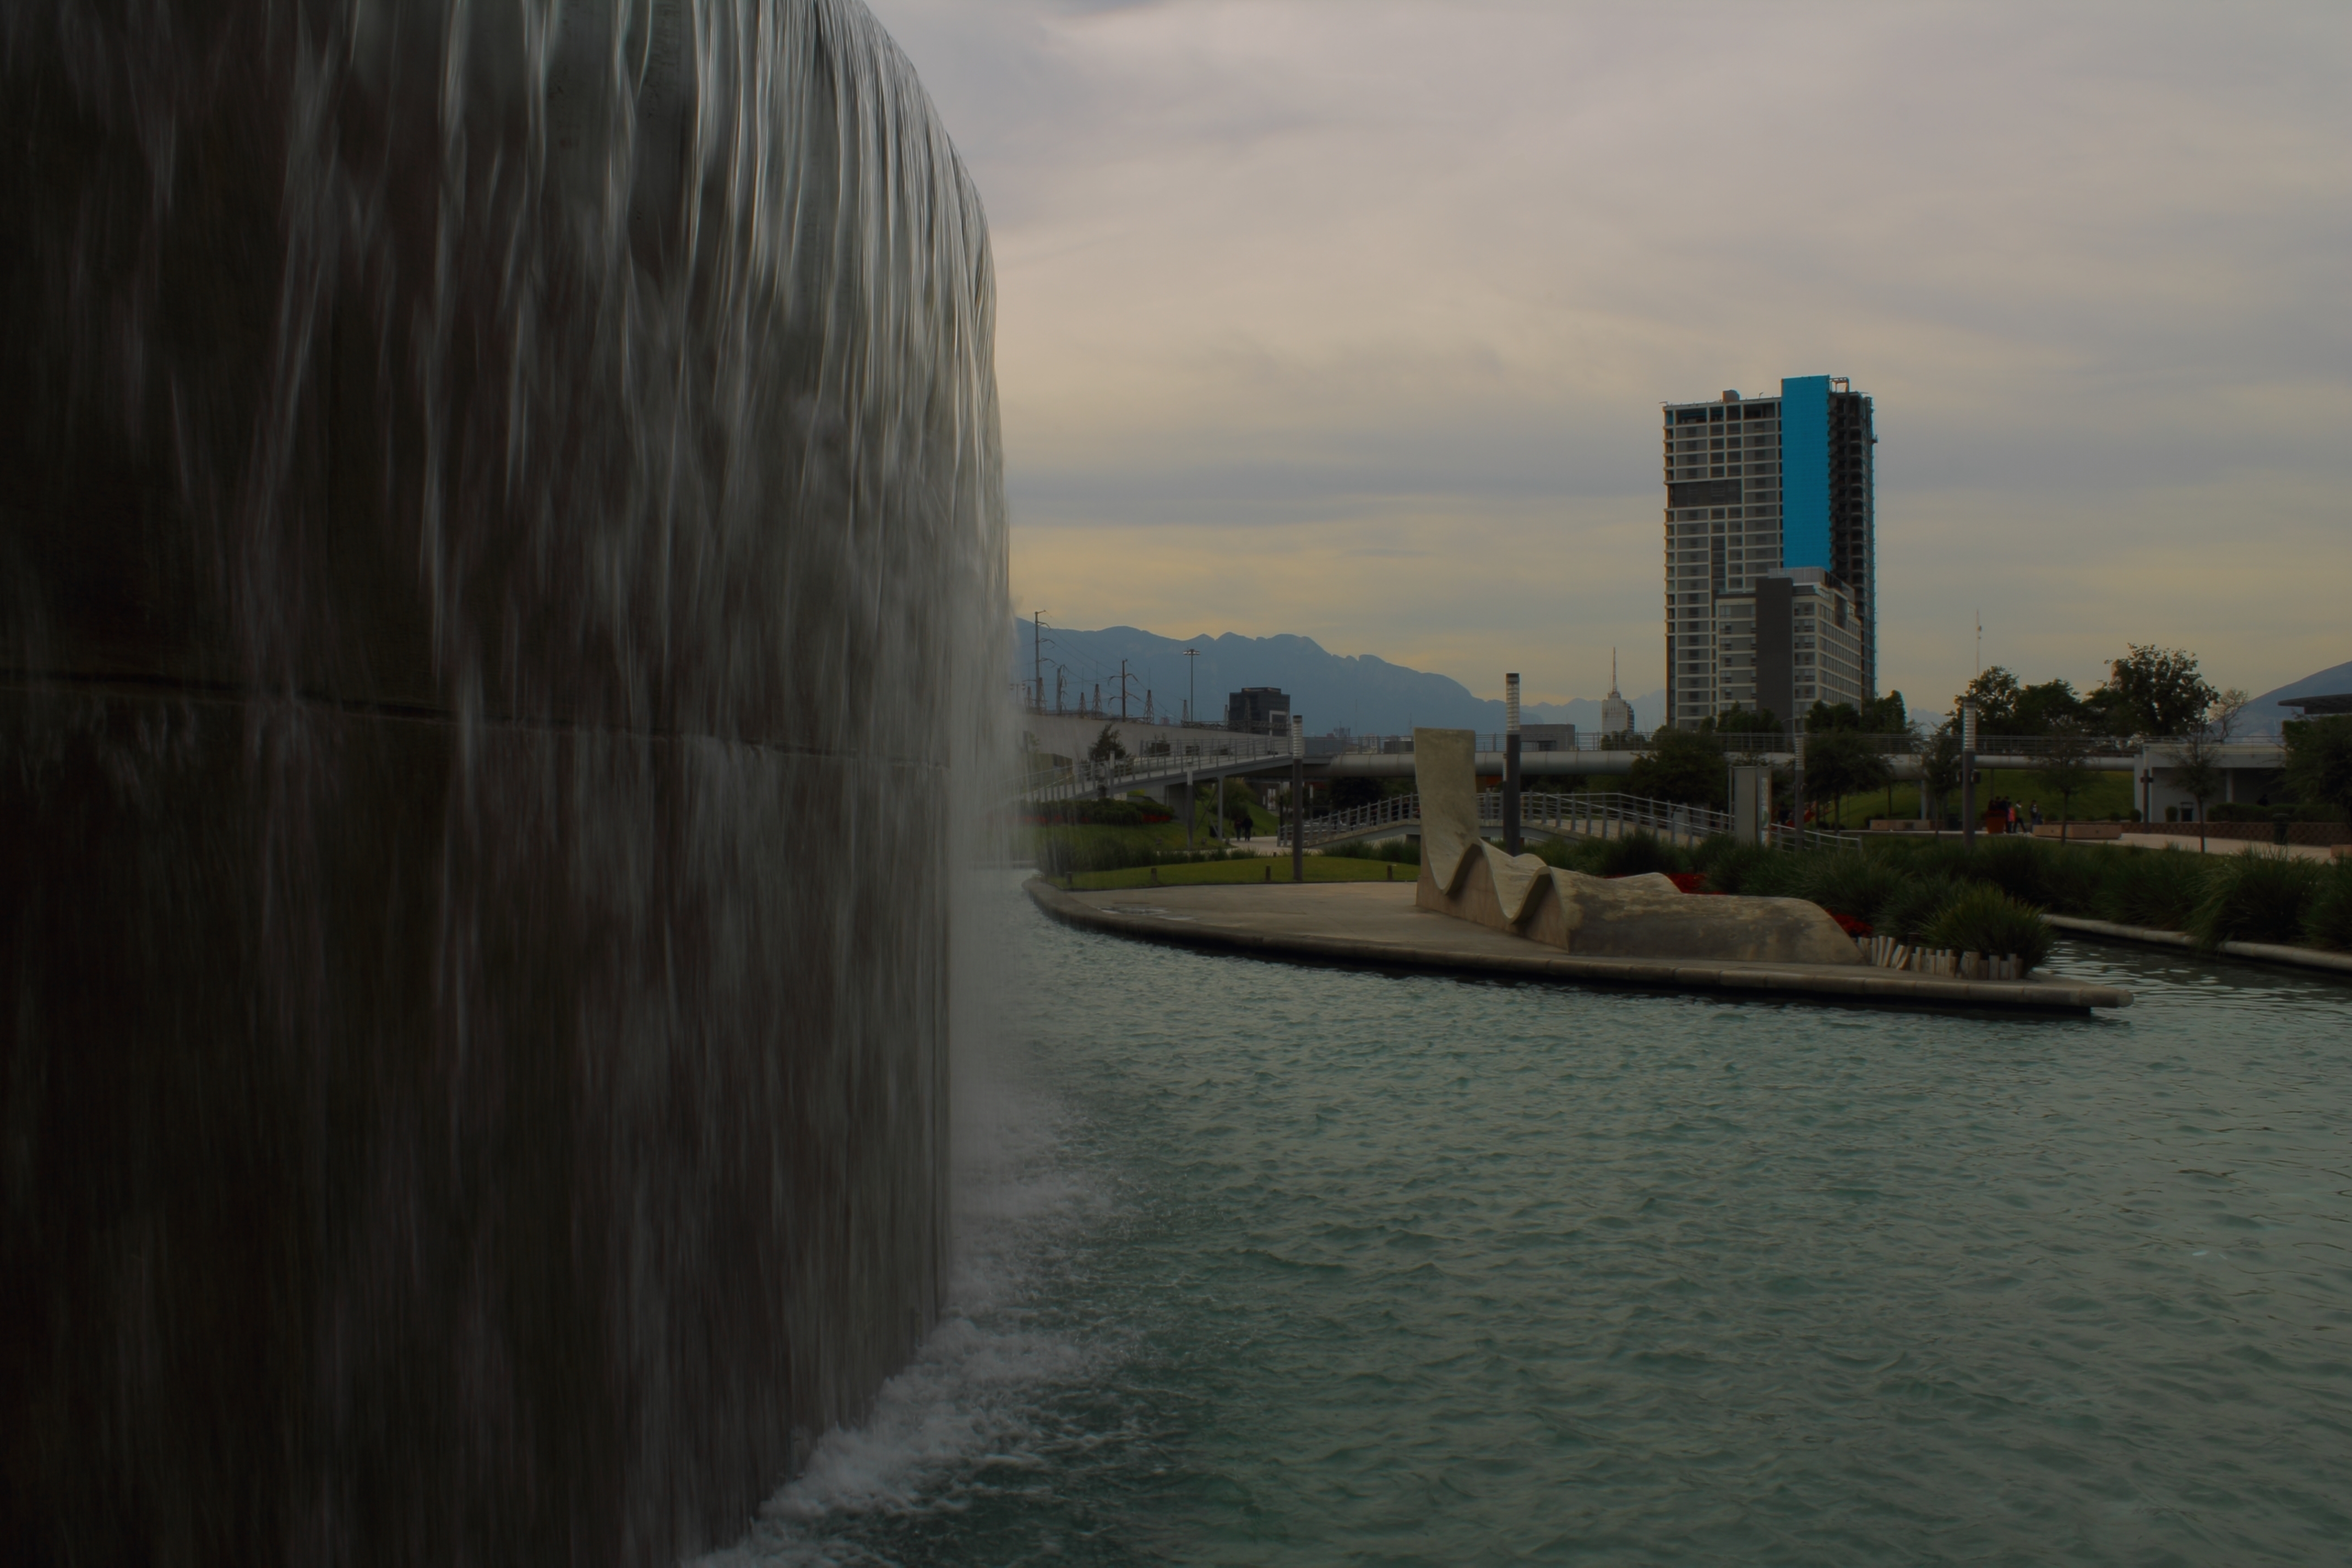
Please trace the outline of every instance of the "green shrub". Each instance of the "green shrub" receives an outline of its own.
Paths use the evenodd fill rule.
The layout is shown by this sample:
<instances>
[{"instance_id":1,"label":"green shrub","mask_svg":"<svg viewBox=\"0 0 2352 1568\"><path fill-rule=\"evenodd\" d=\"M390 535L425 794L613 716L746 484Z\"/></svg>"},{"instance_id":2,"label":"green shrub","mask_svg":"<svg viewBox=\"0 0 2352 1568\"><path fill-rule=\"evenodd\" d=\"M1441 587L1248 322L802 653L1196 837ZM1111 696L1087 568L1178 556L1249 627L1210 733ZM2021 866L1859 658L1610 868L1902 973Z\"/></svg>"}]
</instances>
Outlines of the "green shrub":
<instances>
[{"instance_id":1,"label":"green shrub","mask_svg":"<svg viewBox=\"0 0 2352 1568\"><path fill-rule=\"evenodd\" d=\"M1915 945L1923 943L1935 921L1969 885L1946 875L1906 876L1882 907L1873 924L1876 933Z\"/></svg>"},{"instance_id":2,"label":"green shrub","mask_svg":"<svg viewBox=\"0 0 2352 1568\"><path fill-rule=\"evenodd\" d=\"M1992 884L2012 899L2041 908L2052 902L2046 888L2046 852L2029 837L2005 835L1980 841L1978 849L1964 863L1964 875L1972 880Z\"/></svg>"},{"instance_id":3,"label":"green shrub","mask_svg":"<svg viewBox=\"0 0 2352 1568\"><path fill-rule=\"evenodd\" d=\"M1419 846L1401 837L1375 842L1358 840L1332 847L1321 852L1335 858L1356 858L1418 866L1421 860Z\"/></svg>"},{"instance_id":4,"label":"green shrub","mask_svg":"<svg viewBox=\"0 0 2352 1568\"><path fill-rule=\"evenodd\" d=\"M1894 865L1865 851L1849 849L1811 858L1802 884L1803 895L1831 911L1858 918L1877 927L1883 908L1904 885L1904 874Z\"/></svg>"},{"instance_id":5,"label":"green shrub","mask_svg":"<svg viewBox=\"0 0 2352 1568\"><path fill-rule=\"evenodd\" d=\"M2324 872L2306 910L2305 919L2305 941L2315 946L2342 950L2352 949L2352 859L2339 859Z\"/></svg>"},{"instance_id":6,"label":"green shrub","mask_svg":"<svg viewBox=\"0 0 2352 1568\"><path fill-rule=\"evenodd\" d=\"M1803 898L1808 896L1805 889L1810 874L1808 857L1785 851L1767 851L1759 856L1746 870L1741 879L1740 892L1748 896Z\"/></svg>"},{"instance_id":7,"label":"green shrub","mask_svg":"<svg viewBox=\"0 0 2352 1568\"><path fill-rule=\"evenodd\" d=\"M2331 805L2305 804L2268 805L2215 802L2209 808L2210 820L2216 822L2272 824L2277 816L2285 815L2293 821L2333 823L2346 820L2344 811Z\"/></svg>"},{"instance_id":8,"label":"green shrub","mask_svg":"<svg viewBox=\"0 0 2352 1568\"><path fill-rule=\"evenodd\" d=\"M2325 868L2317 862L2261 848L2219 859L2207 876L2205 893L2185 928L2209 949L2229 941L2294 944L2303 939L2305 914L2320 891Z\"/></svg>"},{"instance_id":9,"label":"green shrub","mask_svg":"<svg viewBox=\"0 0 2352 1568\"><path fill-rule=\"evenodd\" d=\"M1594 841L1575 838L1546 837L1532 844L1529 850L1552 867L1591 873L1595 871L1601 845Z\"/></svg>"},{"instance_id":10,"label":"green shrub","mask_svg":"<svg viewBox=\"0 0 2352 1568\"><path fill-rule=\"evenodd\" d=\"M2125 924L2174 931L2184 929L2205 893L2207 858L2175 847L2156 850L2132 848L2106 851L2114 858L2103 880L2097 910L2100 918Z\"/></svg>"},{"instance_id":11,"label":"green shrub","mask_svg":"<svg viewBox=\"0 0 2352 1568\"><path fill-rule=\"evenodd\" d=\"M1147 832L1113 826L1037 829L1034 843L1035 863L1041 874L1053 878L1160 864L1176 864L1249 857L1248 851L1209 848L1192 852L1166 847L1160 839Z\"/></svg>"},{"instance_id":12,"label":"green shrub","mask_svg":"<svg viewBox=\"0 0 2352 1568\"><path fill-rule=\"evenodd\" d=\"M1716 836L1702 842L1692 853L1693 868L1706 874L1709 890L1733 894L1752 893L1754 879L1763 863L1776 858L1774 852L1759 845L1739 843L1727 836Z\"/></svg>"},{"instance_id":13,"label":"green shrub","mask_svg":"<svg viewBox=\"0 0 2352 1568\"><path fill-rule=\"evenodd\" d=\"M2103 888L2117 850L2113 847L2041 847L2042 907L2061 914L2092 917L2101 906Z\"/></svg>"},{"instance_id":14,"label":"green shrub","mask_svg":"<svg viewBox=\"0 0 2352 1568\"><path fill-rule=\"evenodd\" d=\"M1643 831L1604 841L1596 858L1599 876L1627 876L1655 872L1675 872L1692 869L1688 852Z\"/></svg>"},{"instance_id":15,"label":"green shrub","mask_svg":"<svg viewBox=\"0 0 2352 1568\"><path fill-rule=\"evenodd\" d=\"M2016 955L2028 972L2042 963L2047 958L2053 939L2039 910L2007 895L1997 887L1980 884L1967 888L1948 902L1927 927L1925 941L1930 946L1982 953L1991 957Z\"/></svg>"}]
</instances>

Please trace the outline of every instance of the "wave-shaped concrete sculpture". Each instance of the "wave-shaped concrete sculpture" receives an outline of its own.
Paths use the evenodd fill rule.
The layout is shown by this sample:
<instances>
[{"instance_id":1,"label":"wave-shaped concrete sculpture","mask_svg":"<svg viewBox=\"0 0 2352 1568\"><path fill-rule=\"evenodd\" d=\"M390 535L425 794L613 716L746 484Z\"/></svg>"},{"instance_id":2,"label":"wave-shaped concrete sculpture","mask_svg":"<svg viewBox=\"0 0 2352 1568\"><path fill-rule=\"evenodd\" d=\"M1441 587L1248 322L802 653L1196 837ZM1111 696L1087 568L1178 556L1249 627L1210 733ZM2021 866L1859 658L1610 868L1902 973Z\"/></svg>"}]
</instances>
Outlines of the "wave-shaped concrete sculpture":
<instances>
[{"instance_id":1,"label":"wave-shaped concrete sculpture","mask_svg":"<svg viewBox=\"0 0 2352 1568\"><path fill-rule=\"evenodd\" d=\"M1863 962L1854 943L1817 904L1789 899L1685 895L1664 876L1653 874L1612 879L1555 868L1533 855L1509 856L1480 837L1472 733L1469 730L1415 730L1415 766L1422 810L1423 854L1416 900L1418 906L1535 940L1578 954L1634 958L1679 958L1850 965Z\"/></svg>"},{"instance_id":2,"label":"wave-shaped concrete sculpture","mask_svg":"<svg viewBox=\"0 0 2352 1568\"><path fill-rule=\"evenodd\" d=\"M13 0L0 11L0 1562L661 1564L733 1535L828 1424L853 1418L919 1341L944 1296L957 826L984 798L1006 604L988 242L979 199L909 65L856 0L577 0L466 5Z\"/></svg>"}]
</instances>

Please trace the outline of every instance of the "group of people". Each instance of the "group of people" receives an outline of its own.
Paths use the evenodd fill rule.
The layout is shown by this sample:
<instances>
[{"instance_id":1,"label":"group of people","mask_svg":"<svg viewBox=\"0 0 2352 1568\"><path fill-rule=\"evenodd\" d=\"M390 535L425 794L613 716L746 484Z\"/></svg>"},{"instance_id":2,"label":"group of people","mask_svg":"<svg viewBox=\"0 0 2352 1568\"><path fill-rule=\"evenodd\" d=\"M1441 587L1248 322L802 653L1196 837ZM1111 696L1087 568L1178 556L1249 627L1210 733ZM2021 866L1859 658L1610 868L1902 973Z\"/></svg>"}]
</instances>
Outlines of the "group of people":
<instances>
[{"instance_id":1,"label":"group of people","mask_svg":"<svg viewBox=\"0 0 2352 1568\"><path fill-rule=\"evenodd\" d=\"M2042 825L2044 819L2037 801L2022 805L2009 797L1997 795L1989 802L1983 816L1984 829L1990 833L2016 833L2029 831Z\"/></svg>"}]
</instances>

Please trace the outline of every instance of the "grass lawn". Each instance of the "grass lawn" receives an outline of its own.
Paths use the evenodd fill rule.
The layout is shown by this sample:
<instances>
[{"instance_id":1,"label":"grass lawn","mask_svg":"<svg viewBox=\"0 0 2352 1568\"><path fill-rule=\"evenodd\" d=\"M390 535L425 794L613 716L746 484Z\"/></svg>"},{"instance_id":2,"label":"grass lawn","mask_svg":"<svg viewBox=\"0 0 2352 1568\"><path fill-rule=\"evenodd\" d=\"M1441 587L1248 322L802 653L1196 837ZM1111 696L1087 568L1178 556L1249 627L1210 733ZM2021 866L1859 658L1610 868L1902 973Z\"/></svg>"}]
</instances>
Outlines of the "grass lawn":
<instances>
[{"instance_id":1,"label":"grass lawn","mask_svg":"<svg viewBox=\"0 0 2352 1568\"><path fill-rule=\"evenodd\" d=\"M2105 772L2094 774L2086 789L2075 797L2071 808L2074 820L2104 820L2113 815L2127 820L2137 803L2131 773ZM2035 772L2018 770L1982 770L1977 795L1980 809L1996 795L2004 795L2025 805L2039 800L2047 822L2060 820L2060 802L2055 793L2047 789ZM1892 789L1893 809L1888 809L1888 791L1880 790L1847 796L1841 802L1845 827L1864 827L1870 819L1886 816L1915 819L1918 816L1919 787L1916 783L1896 783ZM1818 802L1819 821L1826 823L1833 817L1830 802ZM1947 811L1958 811L1958 791L1952 793Z\"/></svg>"},{"instance_id":2,"label":"grass lawn","mask_svg":"<svg viewBox=\"0 0 2352 1568\"><path fill-rule=\"evenodd\" d=\"M1264 883L1270 868L1275 883L1289 883L1292 870L1289 856L1148 867L1081 874L1075 878L1075 890L1101 890L1178 885ZM1308 882L1412 881L1418 876L1418 868L1378 861L1309 854L1304 864Z\"/></svg>"}]
</instances>

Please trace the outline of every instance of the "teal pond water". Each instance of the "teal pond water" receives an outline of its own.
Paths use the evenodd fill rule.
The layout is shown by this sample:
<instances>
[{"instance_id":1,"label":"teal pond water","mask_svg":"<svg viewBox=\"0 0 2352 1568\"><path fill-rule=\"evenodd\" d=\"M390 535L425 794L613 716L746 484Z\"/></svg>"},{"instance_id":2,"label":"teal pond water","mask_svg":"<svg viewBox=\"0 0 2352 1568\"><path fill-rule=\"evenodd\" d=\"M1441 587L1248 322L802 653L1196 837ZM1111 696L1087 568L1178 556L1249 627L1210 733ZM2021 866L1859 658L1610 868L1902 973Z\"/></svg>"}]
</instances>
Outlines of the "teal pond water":
<instances>
[{"instance_id":1,"label":"teal pond water","mask_svg":"<svg viewBox=\"0 0 2352 1568\"><path fill-rule=\"evenodd\" d=\"M1013 1038L963 1088L963 1215L954 1311L857 1430L833 1433L728 1559L814 1563L2316 1563L2352 1561L2352 985L2113 946L2062 945L2053 969L2133 988L2137 1006L2090 1021L1954 1016L1402 976L1222 958L1072 931L1045 921L1008 885L999 903Z\"/></svg>"}]
</instances>

